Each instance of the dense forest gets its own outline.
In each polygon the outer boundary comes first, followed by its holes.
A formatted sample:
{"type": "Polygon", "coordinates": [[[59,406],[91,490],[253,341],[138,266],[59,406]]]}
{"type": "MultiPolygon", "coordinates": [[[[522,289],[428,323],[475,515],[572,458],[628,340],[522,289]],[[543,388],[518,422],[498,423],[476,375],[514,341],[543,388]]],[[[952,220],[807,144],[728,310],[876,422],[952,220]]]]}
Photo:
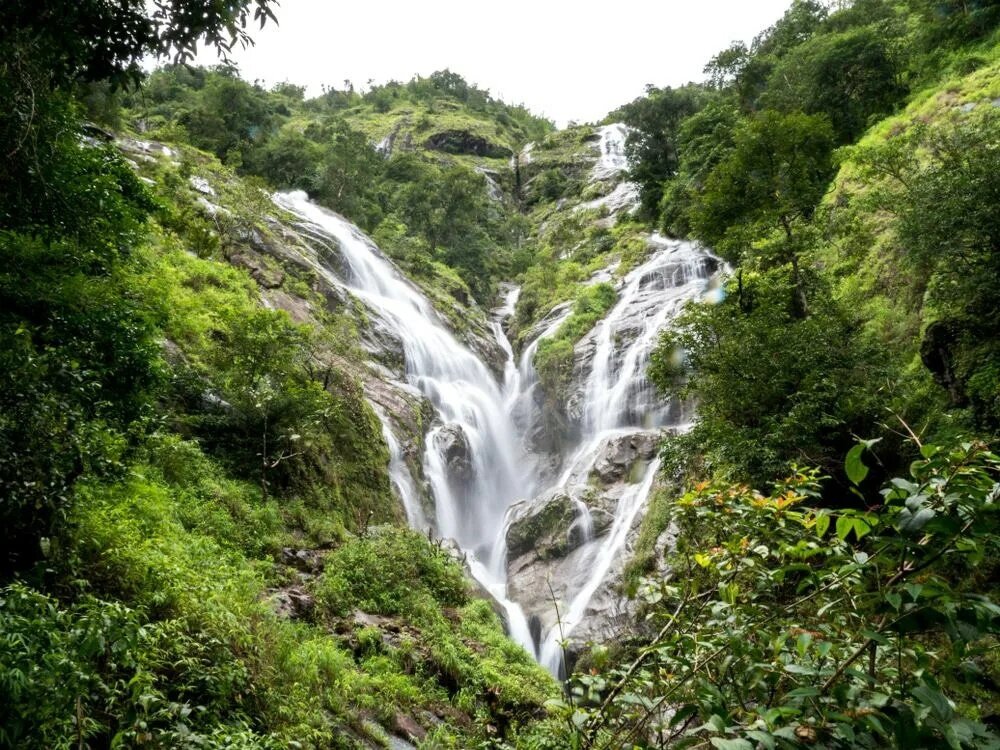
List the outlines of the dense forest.
{"type": "MultiPolygon", "coordinates": [[[[1000,4],[991,0],[796,0],[771,27],[712,56],[699,83],[648,90],[598,123],[561,128],[446,71],[358,90],[348,80],[311,98],[300,85],[246,82],[227,56],[281,13],[269,0],[205,3],[194,0],[8,0],[0,10],[0,475],[0,748],[720,748],[1000,748],[1000,457],[989,448],[1000,436],[1000,4]],[[427,317],[449,331],[498,382],[532,375],[530,446],[557,477],[590,418],[581,383],[595,365],[600,333],[660,252],[687,247],[714,288],[687,301],[656,330],[631,411],[680,410],[642,459],[589,469],[580,492],[644,492],[607,590],[627,602],[627,624],[605,639],[562,636],[570,596],[548,575],[540,598],[562,651],[554,676],[515,640],[511,607],[475,572],[470,551],[444,534],[433,457],[469,496],[477,441],[448,435],[438,402],[369,298],[352,286],[348,242],[321,234],[272,194],[290,192],[347,218],[428,305],[427,317]],[[628,159],[620,174],[603,166],[619,123],[628,159]],[[203,42],[221,54],[215,68],[189,64],[203,42]],[[417,523],[398,476],[414,484],[417,523]]],[[[550,495],[536,512],[506,508],[503,557],[558,562],[595,534],[616,535],[618,508],[584,508],[591,529],[579,531],[580,496],[550,495]]]]}

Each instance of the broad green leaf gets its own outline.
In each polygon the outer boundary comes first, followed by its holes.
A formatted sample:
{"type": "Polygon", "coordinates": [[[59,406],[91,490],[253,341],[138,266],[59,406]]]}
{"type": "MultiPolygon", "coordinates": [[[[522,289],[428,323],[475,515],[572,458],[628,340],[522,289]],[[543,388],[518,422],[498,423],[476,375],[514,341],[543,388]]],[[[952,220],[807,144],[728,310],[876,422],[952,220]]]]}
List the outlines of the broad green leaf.
{"type": "Polygon", "coordinates": [[[747,736],[755,740],[767,750],[774,750],[776,746],[773,736],[767,732],[759,730],[751,730],[746,732],[747,736]]]}
{"type": "Polygon", "coordinates": [[[868,474],[869,470],[862,460],[862,455],[866,448],[865,444],[857,444],[848,451],[845,462],[845,472],[848,478],[853,484],[858,485],[865,479],[868,474]]]}
{"type": "Polygon", "coordinates": [[[829,514],[823,513],[816,517],[816,523],[815,528],[817,537],[822,538],[826,533],[831,523],[829,514]]]}
{"type": "Polygon", "coordinates": [[[855,518],[852,525],[857,540],[859,541],[871,531],[871,525],[863,519],[859,518],[855,518]]]}
{"type": "Polygon", "coordinates": [[[926,444],[921,446],[920,451],[921,455],[928,460],[938,453],[940,449],[936,446],[931,444],[926,444]]]}
{"type": "Polygon", "coordinates": [[[725,731],[726,725],[724,719],[717,714],[713,714],[706,722],[704,726],[706,728],[716,732],[721,732],[725,731]]]}
{"type": "Polygon", "coordinates": [[[949,721],[953,715],[954,711],[950,702],[944,694],[926,684],[922,684],[912,690],[913,696],[923,704],[929,707],[937,717],[943,721],[949,721]]]}
{"type": "Polygon", "coordinates": [[[898,528],[905,533],[917,533],[936,515],[934,510],[925,506],[915,513],[911,512],[908,508],[904,508],[899,515],[898,528]]]}
{"type": "Polygon", "coordinates": [[[787,698],[809,698],[819,696],[820,692],[816,687],[802,687],[789,691],[786,695],[787,698]]]}
{"type": "Polygon", "coordinates": [[[854,528],[853,523],[854,519],[848,516],[841,515],[843,516],[838,517],[836,524],[836,536],[842,541],[846,540],[852,529],[854,528]]]}

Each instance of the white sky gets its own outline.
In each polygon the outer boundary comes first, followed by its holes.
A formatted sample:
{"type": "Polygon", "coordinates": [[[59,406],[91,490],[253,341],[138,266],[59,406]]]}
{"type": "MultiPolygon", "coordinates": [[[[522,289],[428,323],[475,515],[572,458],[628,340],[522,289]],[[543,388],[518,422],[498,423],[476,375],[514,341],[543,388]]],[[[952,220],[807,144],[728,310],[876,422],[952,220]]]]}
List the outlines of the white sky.
{"type": "MultiPolygon", "coordinates": [[[[602,4],[564,0],[512,0],[488,2],[472,0],[283,0],[275,10],[280,25],[252,31],[257,46],[233,53],[244,78],[271,84],[285,80],[306,86],[310,95],[318,94],[322,83],[341,88],[346,78],[362,89],[368,81],[408,80],[446,67],[509,103],[521,103],[563,125],[569,120],[592,121],[643,93],[645,84],[676,85],[703,78],[702,70],[708,59],[735,39],[748,40],[779,18],[791,0],[611,0],[602,4]]],[[[214,59],[205,55],[198,61],[210,65],[214,59]]]]}

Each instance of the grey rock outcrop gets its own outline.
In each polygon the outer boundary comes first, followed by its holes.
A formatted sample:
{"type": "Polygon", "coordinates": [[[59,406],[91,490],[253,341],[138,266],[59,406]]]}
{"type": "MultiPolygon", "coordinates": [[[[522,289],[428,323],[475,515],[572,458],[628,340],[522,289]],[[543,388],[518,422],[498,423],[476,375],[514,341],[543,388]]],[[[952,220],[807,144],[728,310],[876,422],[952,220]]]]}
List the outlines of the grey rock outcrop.
{"type": "Polygon", "coordinates": [[[601,450],[595,463],[593,472],[601,482],[608,484],[630,478],[633,470],[639,461],[649,461],[655,456],[657,447],[657,435],[653,433],[635,433],[611,438],[601,450]]]}
{"type": "Polygon", "coordinates": [[[469,482],[474,476],[474,469],[472,455],[468,440],[461,426],[457,424],[446,424],[435,434],[434,439],[436,446],[445,460],[450,478],[460,483],[469,482]]]}

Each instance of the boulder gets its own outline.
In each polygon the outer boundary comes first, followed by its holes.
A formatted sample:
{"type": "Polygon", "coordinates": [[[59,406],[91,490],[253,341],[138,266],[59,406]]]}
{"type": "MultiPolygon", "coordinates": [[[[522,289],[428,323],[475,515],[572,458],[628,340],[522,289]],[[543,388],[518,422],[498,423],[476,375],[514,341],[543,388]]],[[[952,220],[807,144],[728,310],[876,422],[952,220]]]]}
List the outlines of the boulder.
{"type": "Polygon", "coordinates": [[[475,472],[472,460],[472,455],[468,440],[461,426],[453,423],[448,423],[435,433],[434,439],[435,447],[443,457],[451,480],[464,483],[472,480],[475,472]]]}
{"type": "Polygon", "coordinates": [[[512,559],[533,551],[542,559],[563,556],[570,551],[569,529],[578,515],[577,505],[565,490],[558,488],[540,496],[532,501],[519,503],[511,507],[506,535],[508,557],[512,559]]]}
{"type": "Polygon", "coordinates": [[[628,480],[637,461],[649,461],[655,456],[657,447],[657,436],[653,433],[635,433],[611,438],[602,448],[594,464],[593,473],[603,484],[610,484],[628,480]]]}
{"type": "Polygon", "coordinates": [[[276,614],[286,619],[301,619],[308,618],[313,612],[315,605],[313,597],[297,586],[274,590],[268,598],[276,614]]]}
{"type": "Polygon", "coordinates": [[[531,553],[542,561],[565,556],[590,539],[604,534],[613,522],[613,517],[606,509],[603,500],[587,486],[559,487],[543,493],[531,501],[514,504],[509,513],[506,535],[508,558],[512,560],[531,553]]]}
{"type": "Polygon", "coordinates": [[[281,560],[282,564],[296,568],[301,571],[313,574],[321,572],[324,566],[324,551],[313,549],[296,549],[289,547],[284,547],[281,553],[281,560]]]}

